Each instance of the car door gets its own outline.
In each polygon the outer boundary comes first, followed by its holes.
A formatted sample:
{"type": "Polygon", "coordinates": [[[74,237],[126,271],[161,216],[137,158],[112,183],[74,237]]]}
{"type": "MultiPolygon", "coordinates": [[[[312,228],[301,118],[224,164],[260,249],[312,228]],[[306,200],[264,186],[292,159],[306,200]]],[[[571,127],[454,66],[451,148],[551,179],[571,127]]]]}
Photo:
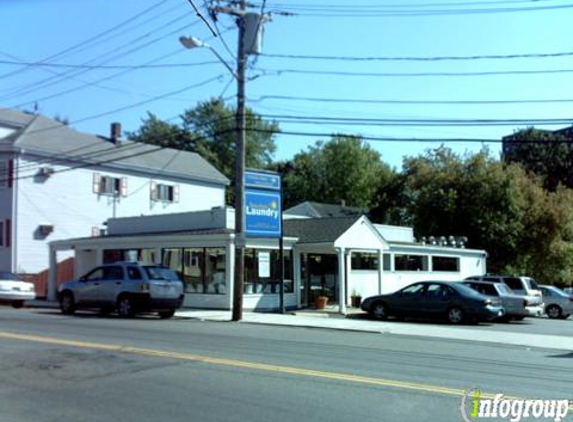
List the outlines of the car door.
{"type": "Polygon", "coordinates": [[[420,309],[423,298],[423,292],[425,287],[425,283],[417,283],[406,287],[394,295],[390,304],[391,312],[396,315],[405,316],[415,316],[420,315],[420,309]]]}
{"type": "Polygon", "coordinates": [[[81,277],[77,287],[74,291],[75,301],[78,306],[92,306],[97,305],[98,300],[98,291],[104,277],[104,267],[97,267],[82,277],[81,277]]]}
{"type": "Polygon", "coordinates": [[[427,285],[424,294],[423,314],[430,316],[437,316],[445,314],[447,312],[451,298],[454,292],[449,286],[438,283],[432,283],[427,285]]]}
{"type": "Polygon", "coordinates": [[[102,281],[98,287],[98,303],[102,306],[115,306],[117,296],[121,292],[124,279],[124,271],[122,266],[118,265],[111,265],[105,267],[102,281]]]}

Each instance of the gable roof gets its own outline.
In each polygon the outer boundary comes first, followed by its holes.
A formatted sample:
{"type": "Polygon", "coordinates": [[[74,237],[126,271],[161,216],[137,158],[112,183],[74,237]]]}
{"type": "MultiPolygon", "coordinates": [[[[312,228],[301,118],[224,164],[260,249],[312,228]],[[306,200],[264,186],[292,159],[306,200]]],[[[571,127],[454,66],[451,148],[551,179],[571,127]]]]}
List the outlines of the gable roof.
{"type": "Polygon", "coordinates": [[[343,234],[357,221],[359,217],[340,217],[336,218],[322,218],[300,219],[289,219],[283,221],[283,232],[285,236],[299,238],[298,243],[321,243],[334,242],[343,234]]]}
{"type": "Polygon", "coordinates": [[[367,210],[361,208],[342,205],[328,204],[310,201],[306,201],[284,211],[284,214],[291,216],[303,216],[311,218],[347,217],[352,216],[357,217],[366,214],[367,210]]]}
{"type": "Polygon", "coordinates": [[[161,147],[154,145],[123,140],[116,144],[107,138],[77,131],[61,123],[40,115],[33,115],[9,109],[0,109],[0,123],[17,128],[16,132],[0,141],[0,146],[7,146],[43,156],[52,157],[62,162],[66,160],[83,163],[87,167],[95,165],[125,170],[127,169],[151,173],[155,176],[175,177],[196,180],[224,185],[229,185],[229,180],[213,166],[196,153],[161,147]]]}

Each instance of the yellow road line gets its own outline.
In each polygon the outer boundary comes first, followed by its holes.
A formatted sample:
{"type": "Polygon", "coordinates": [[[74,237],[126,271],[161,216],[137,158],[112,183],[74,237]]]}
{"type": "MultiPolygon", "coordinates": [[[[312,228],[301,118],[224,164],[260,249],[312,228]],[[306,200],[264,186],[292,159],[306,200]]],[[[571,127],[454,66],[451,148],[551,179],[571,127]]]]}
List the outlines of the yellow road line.
{"type": "MultiPolygon", "coordinates": [[[[237,360],[212,357],[185,353],[110,344],[69,340],[44,336],[40,336],[0,331],[0,338],[26,341],[96,350],[102,350],[140,355],[198,362],[208,364],[286,374],[343,381],[355,383],[389,387],[462,397],[467,394],[467,390],[420,383],[408,382],[390,379],[368,377],[342,373],[306,369],[302,368],[268,364],[237,360]]],[[[482,394],[481,398],[493,398],[495,394],[482,394]]],[[[503,396],[508,399],[517,399],[517,397],[503,396]]]]}

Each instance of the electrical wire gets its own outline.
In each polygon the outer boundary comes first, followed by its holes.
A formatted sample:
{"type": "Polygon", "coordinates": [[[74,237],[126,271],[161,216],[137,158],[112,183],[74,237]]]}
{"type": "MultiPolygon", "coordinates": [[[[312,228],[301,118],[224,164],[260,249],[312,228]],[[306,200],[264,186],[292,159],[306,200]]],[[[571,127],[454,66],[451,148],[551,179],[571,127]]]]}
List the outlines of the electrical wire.
{"type": "MultiPolygon", "coordinates": [[[[69,47],[59,52],[49,56],[36,63],[41,63],[45,61],[49,61],[78,49],[80,47],[85,47],[103,36],[111,33],[120,28],[124,27],[125,25],[134,21],[160,6],[171,0],[162,0],[158,2],[138,13],[98,34],[80,42],[69,47]]],[[[20,71],[13,71],[6,74],[0,75],[0,79],[3,79],[19,72],[20,71]]]]}
{"type": "Polygon", "coordinates": [[[485,60],[499,60],[522,59],[530,59],[551,58],[568,57],[573,56],[573,51],[565,51],[567,52],[543,53],[529,53],[497,55],[479,55],[457,56],[373,56],[367,57],[345,56],[326,56],[308,55],[286,54],[281,54],[263,53],[259,55],[262,57],[288,59],[313,60],[342,61],[362,62],[377,61],[420,61],[424,62],[433,61],[462,61],[485,60]]]}
{"type": "Polygon", "coordinates": [[[573,102],[573,98],[569,99],[521,99],[499,100],[403,100],[381,99],[350,99],[318,97],[288,96],[278,95],[264,95],[257,98],[249,98],[248,103],[261,103],[270,100],[298,101],[328,103],[348,103],[371,104],[376,104],[427,105],[431,104],[436,105],[481,105],[504,104],[535,104],[558,103],[569,103],[573,102]]]}
{"type": "Polygon", "coordinates": [[[485,71],[459,72],[413,72],[409,73],[399,72],[359,72],[341,71],[319,70],[291,69],[263,69],[259,68],[255,69],[265,75],[273,74],[279,76],[286,74],[326,75],[339,76],[368,77],[458,77],[481,76],[510,75],[527,75],[550,74],[558,74],[573,73],[573,69],[554,69],[532,70],[485,71]]]}

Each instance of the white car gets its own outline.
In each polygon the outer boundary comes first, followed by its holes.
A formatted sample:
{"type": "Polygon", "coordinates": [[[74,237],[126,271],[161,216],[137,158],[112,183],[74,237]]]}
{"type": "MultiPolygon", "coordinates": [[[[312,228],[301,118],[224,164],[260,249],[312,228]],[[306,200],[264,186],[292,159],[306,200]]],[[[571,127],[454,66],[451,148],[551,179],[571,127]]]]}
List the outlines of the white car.
{"type": "Polygon", "coordinates": [[[14,308],[21,308],[26,300],[32,300],[36,298],[34,284],[20,280],[16,274],[9,272],[4,272],[0,271],[0,303],[7,303],[12,305],[14,308]]]}
{"type": "Polygon", "coordinates": [[[565,319],[569,317],[569,315],[573,314],[573,296],[554,286],[542,285],[540,288],[543,294],[543,299],[545,306],[545,311],[549,318],[556,319],[565,319]]]}

